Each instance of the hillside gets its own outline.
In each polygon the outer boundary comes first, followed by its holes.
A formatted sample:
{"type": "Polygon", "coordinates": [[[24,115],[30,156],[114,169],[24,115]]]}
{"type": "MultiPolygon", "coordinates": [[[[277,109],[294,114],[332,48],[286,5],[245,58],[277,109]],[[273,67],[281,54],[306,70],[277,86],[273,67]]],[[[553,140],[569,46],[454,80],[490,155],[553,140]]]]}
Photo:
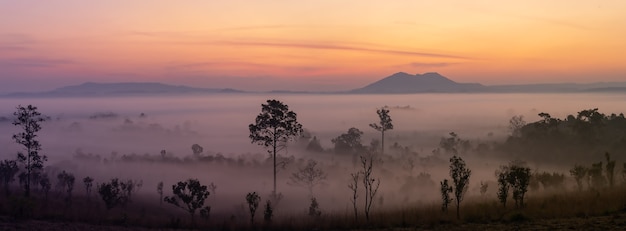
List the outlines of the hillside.
{"type": "Polygon", "coordinates": [[[177,86],[158,83],[146,82],[109,83],[98,83],[89,82],[78,85],[68,86],[55,89],[51,91],[34,93],[12,93],[7,96],[22,97],[27,97],[74,96],[78,97],[87,96],[92,96],[143,95],[168,94],[190,94],[213,93],[236,93],[241,91],[230,89],[197,88],[185,86],[177,86]]]}

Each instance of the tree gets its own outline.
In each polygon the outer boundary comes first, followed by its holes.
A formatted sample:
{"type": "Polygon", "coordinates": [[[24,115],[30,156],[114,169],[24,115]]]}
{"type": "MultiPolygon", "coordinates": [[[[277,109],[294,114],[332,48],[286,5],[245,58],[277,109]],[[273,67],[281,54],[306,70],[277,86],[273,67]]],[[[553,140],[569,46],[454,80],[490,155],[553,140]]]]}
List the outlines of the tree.
{"type": "Polygon", "coordinates": [[[297,186],[301,186],[305,187],[308,191],[310,197],[313,197],[313,188],[318,185],[323,183],[327,176],[321,169],[317,166],[318,162],[314,160],[309,160],[304,168],[301,168],[296,172],[292,174],[290,184],[297,186]]]}
{"type": "Polygon", "coordinates": [[[594,188],[599,189],[605,186],[606,184],[606,179],[603,175],[602,173],[603,171],[602,162],[597,162],[599,163],[593,163],[591,168],[588,171],[588,175],[590,176],[591,184],[592,184],[594,188]]]}
{"type": "Polygon", "coordinates": [[[349,185],[348,183],[348,187],[352,192],[352,196],[351,201],[353,205],[355,220],[355,222],[358,222],[357,202],[358,196],[358,188],[360,172],[356,172],[358,173],[351,173],[351,181],[349,185]]]}
{"type": "Polygon", "coordinates": [[[192,148],[193,155],[197,157],[198,156],[203,152],[203,147],[197,144],[193,144],[191,148],[192,148]]]}
{"type": "Polygon", "coordinates": [[[246,196],[246,201],[248,205],[250,214],[251,216],[250,221],[252,227],[254,224],[254,218],[261,198],[260,197],[256,192],[251,192],[253,193],[248,193],[246,196]]]}
{"type": "Polygon", "coordinates": [[[273,158],[273,173],[274,181],[273,194],[277,193],[276,188],[277,158],[277,153],[285,148],[286,148],[287,142],[299,136],[299,134],[303,132],[302,126],[297,120],[297,114],[294,112],[289,110],[288,106],[277,100],[267,100],[267,104],[261,104],[262,108],[261,113],[255,118],[255,123],[249,125],[249,129],[250,133],[249,137],[252,142],[266,147],[273,158]]]}
{"type": "Polygon", "coordinates": [[[317,136],[313,136],[313,137],[306,147],[306,150],[314,152],[323,152],[324,150],[320,143],[320,141],[315,137],[317,136]]]}
{"type": "Polygon", "coordinates": [[[605,154],[606,161],[607,159],[606,169],[606,173],[609,186],[610,187],[612,188],[614,185],[615,180],[614,179],[615,167],[616,163],[615,160],[611,160],[610,154],[607,151],[605,154]]]}
{"type": "Polygon", "coordinates": [[[272,205],[270,200],[267,200],[265,205],[264,214],[264,221],[267,223],[271,223],[273,215],[273,210],[272,205]]]}
{"type": "Polygon", "coordinates": [[[471,175],[471,170],[467,169],[465,162],[462,158],[455,155],[450,160],[450,175],[452,179],[453,183],[454,191],[453,191],[456,201],[457,219],[461,218],[460,217],[460,205],[468,188],[469,184],[469,180],[471,175]]]}
{"type": "Polygon", "coordinates": [[[41,145],[37,139],[37,132],[41,130],[41,123],[46,121],[47,117],[38,112],[36,107],[29,105],[26,107],[19,105],[16,112],[13,113],[16,118],[13,122],[13,125],[21,127],[23,131],[13,135],[13,140],[17,143],[23,146],[26,153],[18,152],[17,160],[24,165],[25,171],[24,175],[25,179],[24,186],[26,198],[30,196],[30,190],[31,180],[33,172],[40,171],[43,169],[43,162],[47,160],[46,155],[40,155],[41,145]]]}
{"type": "Polygon", "coordinates": [[[209,191],[207,190],[207,186],[203,185],[196,179],[189,179],[186,181],[181,181],[176,184],[172,185],[172,189],[174,196],[171,197],[167,196],[163,200],[175,206],[187,211],[191,217],[192,225],[194,222],[194,217],[196,209],[207,210],[207,212],[210,208],[209,206],[203,207],[204,202],[209,195],[209,191]]]}
{"type": "Polygon", "coordinates": [[[107,210],[109,210],[119,205],[123,205],[128,202],[128,198],[124,191],[118,178],[114,178],[109,182],[103,183],[98,186],[98,192],[100,195],[106,206],[107,210]]]}
{"type": "Polygon", "coordinates": [[[164,184],[163,181],[162,181],[157,184],[157,193],[159,194],[159,198],[160,204],[162,204],[163,198],[163,188],[164,184]]]}
{"type": "Polygon", "coordinates": [[[503,205],[506,209],[506,205],[510,187],[509,172],[509,167],[507,166],[501,166],[499,170],[497,170],[495,174],[497,178],[498,185],[498,189],[497,196],[499,200],[503,205]]]}
{"type": "Polygon", "coordinates": [[[382,108],[377,110],[377,114],[378,114],[380,120],[378,124],[372,122],[369,126],[380,132],[381,132],[381,154],[384,154],[384,141],[385,141],[384,137],[385,131],[390,130],[394,129],[393,128],[392,120],[389,115],[389,110],[384,108],[382,108]]]}
{"type": "Polygon", "coordinates": [[[365,193],[365,204],[364,208],[366,219],[369,222],[370,219],[369,216],[373,202],[373,200],[379,188],[380,184],[380,179],[376,179],[372,176],[373,170],[373,161],[374,161],[372,156],[368,157],[361,156],[361,162],[363,170],[361,173],[363,176],[363,181],[365,193]]]}
{"type": "Polygon", "coordinates": [[[583,167],[585,166],[578,165],[576,164],[570,171],[570,176],[571,174],[574,178],[576,182],[578,190],[581,191],[582,191],[583,186],[583,182],[582,181],[586,175],[587,173],[587,168],[583,167]]]}
{"type": "Polygon", "coordinates": [[[2,184],[4,185],[5,193],[8,196],[10,193],[10,183],[14,181],[15,179],[15,175],[18,173],[19,169],[15,160],[3,160],[0,164],[0,176],[2,184]]]}
{"type": "Polygon", "coordinates": [[[39,178],[39,183],[41,187],[41,189],[44,194],[44,200],[47,204],[48,198],[48,197],[51,187],[51,183],[49,178],[47,174],[43,174],[43,176],[39,178]]]}
{"type": "Polygon", "coordinates": [[[448,210],[448,205],[451,203],[452,199],[451,197],[450,199],[450,194],[453,190],[453,187],[450,186],[449,183],[448,179],[444,179],[444,180],[440,182],[440,192],[442,196],[442,210],[443,212],[447,212],[448,210]]]}
{"type": "Polygon", "coordinates": [[[88,176],[84,178],[83,177],[83,182],[85,186],[86,194],[86,195],[88,199],[90,198],[90,194],[92,189],[93,181],[94,179],[88,176]]]}
{"type": "Polygon", "coordinates": [[[57,175],[58,183],[62,189],[66,191],[66,196],[65,200],[68,205],[70,204],[71,200],[71,194],[73,190],[75,179],[74,175],[65,171],[63,171],[57,175]]]}
{"type": "Polygon", "coordinates": [[[530,181],[531,173],[530,168],[525,166],[524,162],[514,163],[510,164],[509,169],[510,173],[509,178],[509,182],[513,189],[513,198],[515,201],[516,207],[520,208],[524,208],[524,198],[525,194],[528,190],[527,189],[530,181]]]}
{"type": "Polygon", "coordinates": [[[335,138],[330,141],[334,144],[334,149],[336,153],[354,153],[362,150],[363,146],[361,143],[361,137],[363,134],[363,132],[356,128],[352,127],[352,128],[348,129],[347,133],[342,134],[335,138]]]}
{"type": "Polygon", "coordinates": [[[488,189],[488,185],[489,186],[488,182],[482,182],[481,180],[480,185],[480,192],[481,196],[484,196],[486,193],[488,189]]]}
{"type": "Polygon", "coordinates": [[[524,120],[522,115],[515,115],[517,116],[513,116],[509,121],[509,128],[512,137],[520,137],[522,136],[521,129],[526,125],[526,121],[524,120]]]}
{"type": "Polygon", "coordinates": [[[515,200],[515,207],[520,208],[524,207],[524,198],[529,186],[531,177],[531,172],[529,167],[526,167],[526,163],[519,161],[514,161],[505,166],[501,166],[499,170],[495,172],[498,179],[499,190],[498,191],[498,198],[505,208],[507,200],[509,189],[512,188],[513,199],[515,200]]]}
{"type": "Polygon", "coordinates": [[[309,216],[316,218],[319,218],[321,215],[321,210],[319,209],[319,205],[316,198],[314,197],[311,198],[311,203],[309,209],[309,216]]]}

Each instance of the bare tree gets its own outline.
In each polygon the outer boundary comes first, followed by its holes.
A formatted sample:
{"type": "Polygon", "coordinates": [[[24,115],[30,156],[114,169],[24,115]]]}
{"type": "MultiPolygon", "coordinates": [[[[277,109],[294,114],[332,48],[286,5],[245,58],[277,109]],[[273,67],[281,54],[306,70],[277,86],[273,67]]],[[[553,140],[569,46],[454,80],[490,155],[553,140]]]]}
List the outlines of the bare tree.
{"type": "Polygon", "coordinates": [[[384,108],[382,108],[377,110],[377,113],[379,117],[380,121],[377,123],[371,123],[369,126],[380,132],[381,132],[381,154],[384,154],[384,143],[385,131],[390,130],[394,129],[393,128],[392,120],[389,115],[389,110],[384,108]]]}
{"type": "Polygon", "coordinates": [[[471,174],[471,170],[467,169],[465,162],[462,158],[455,155],[450,160],[450,175],[452,179],[453,183],[454,191],[453,191],[455,198],[456,205],[457,219],[460,219],[460,204],[464,198],[464,197],[469,185],[469,181],[471,174]]]}
{"type": "Polygon", "coordinates": [[[372,176],[373,170],[373,163],[374,161],[371,155],[368,157],[361,156],[361,162],[363,170],[362,173],[363,177],[363,181],[365,192],[365,206],[364,208],[366,219],[369,223],[370,218],[369,216],[373,202],[373,200],[379,188],[380,184],[380,179],[376,179],[372,176]]]}
{"type": "Polygon", "coordinates": [[[43,164],[48,158],[44,155],[40,155],[41,145],[37,139],[37,132],[41,130],[41,123],[46,121],[47,117],[38,112],[36,107],[29,105],[26,107],[19,105],[13,115],[17,118],[13,121],[13,125],[22,127],[20,128],[24,131],[13,135],[13,140],[17,143],[23,146],[26,153],[18,152],[17,160],[24,165],[25,170],[24,177],[25,196],[30,197],[30,186],[33,172],[40,171],[43,169],[43,164]]]}
{"type": "Polygon", "coordinates": [[[352,196],[351,201],[353,205],[355,220],[355,222],[358,222],[357,200],[358,198],[358,186],[359,182],[360,172],[356,172],[358,173],[351,173],[351,181],[349,185],[348,183],[348,187],[352,192],[352,196]]]}
{"type": "Polygon", "coordinates": [[[277,166],[281,163],[277,163],[277,153],[285,148],[286,148],[287,142],[296,138],[303,132],[302,126],[297,120],[297,114],[289,109],[287,105],[277,100],[267,100],[267,104],[261,104],[262,108],[261,113],[255,118],[255,123],[249,125],[249,129],[250,133],[249,137],[253,142],[266,147],[273,158],[273,173],[274,181],[273,194],[277,194],[276,183],[277,166]]]}
{"type": "Polygon", "coordinates": [[[321,169],[317,166],[318,162],[314,160],[309,160],[304,168],[300,168],[297,172],[293,173],[290,179],[290,184],[297,186],[302,186],[308,190],[310,198],[314,196],[313,191],[314,187],[323,183],[327,176],[321,169]]]}

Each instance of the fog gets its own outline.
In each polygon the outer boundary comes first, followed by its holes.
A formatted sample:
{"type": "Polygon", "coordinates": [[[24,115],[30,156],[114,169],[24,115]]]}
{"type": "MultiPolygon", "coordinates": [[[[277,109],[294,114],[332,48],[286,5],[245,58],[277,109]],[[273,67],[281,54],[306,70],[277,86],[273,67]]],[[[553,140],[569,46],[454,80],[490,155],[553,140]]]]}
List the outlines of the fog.
{"type": "MultiPolygon", "coordinates": [[[[11,123],[16,106],[33,104],[42,113],[50,117],[39,134],[43,154],[48,155],[48,171],[65,170],[73,173],[80,179],[85,176],[92,176],[98,184],[114,178],[142,180],[144,184],[138,193],[148,197],[156,197],[156,183],[164,180],[166,196],[171,194],[170,186],[176,182],[190,178],[198,178],[204,185],[213,182],[218,186],[215,195],[211,195],[207,203],[213,207],[212,213],[243,216],[247,213],[242,206],[247,192],[258,191],[264,202],[272,188],[272,168],[265,147],[250,143],[248,126],[260,112],[261,106],[268,99],[277,99],[288,105],[297,115],[298,120],[309,133],[317,138],[326,152],[318,153],[306,151],[301,143],[294,142],[280,155],[293,157],[295,161],[278,173],[278,189],[285,197],[277,212],[284,211],[305,212],[309,205],[306,189],[287,184],[290,175],[305,164],[307,159],[315,159],[329,176],[323,185],[313,189],[322,209],[349,213],[351,191],[347,188],[350,178],[349,174],[360,170],[353,156],[334,153],[331,140],[354,126],[364,132],[362,143],[367,146],[372,139],[380,139],[380,133],[367,125],[378,121],[376,109],[387,105],[395,128],[386,133],[386,156],[374,165],[374,176],[382,180],[374,209],[390,208],[437,201],[439,197],[438,186],[440,180],[449,176],[447,159],[430,158],[441,138],[453,131],[467,141],[491,143],[504,140],[509,133],[508,127],[509,119],[515,115],[523,115],[527,122],[539,121],[538,112],[548,112],[554,117],[563,117],[585,109],[598,108],[605,113],[622,113],[626,94],[435,94],[383,95],[218,94],[202,96],[78,98],[49,98],[0,99],[0,132],[0,158],[12,160],[21,148],[10,137],[20,129],[11,123]],[[231,158],[235,162],[200,161],[199,158],[218,157],[231,158]],[[192,144],[198,144],[205,149],[200,157],[192,157],[192,144]],[[428,173],[432,182],[431,186],[417,178],[420,173],[428,173]],[[394,143],[407,148],[411,153],[401,153],[390,148],[394,143]],[[166,150],[166,157],[177,161],[162,161],[161,150],[166,150]],[[407,164],[407,157],[416,161],[412,170],[407,164]]],[[[480,181],[495,181],[493,175],[498,166],[512,160],[505,157],[488,159],[476,154],[467,156],[468,167],[473,170],[469,195],[478,195],[477,186],[480,181]]],[[[572,166],[545,165],[537,162],[529,164],[533,169],[564,172],[572,166]]],[[[83,192],[78,186],[76,195],[83,192]]]]}

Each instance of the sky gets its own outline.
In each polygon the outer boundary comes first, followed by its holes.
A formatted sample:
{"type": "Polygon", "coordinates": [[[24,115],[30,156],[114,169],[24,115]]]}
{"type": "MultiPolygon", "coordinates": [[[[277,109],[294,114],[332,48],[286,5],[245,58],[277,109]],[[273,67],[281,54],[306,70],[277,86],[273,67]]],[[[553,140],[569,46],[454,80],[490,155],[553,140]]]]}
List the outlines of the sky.
{"type": "Polygon", "coordinates": [[[0,92],[39,91],[88,82],[154,82],[216,88],[233,88],[245,90],[291,90],[332,91],[358,88],[397,72],[417,73],[436,72],[458,82],[477,82],[487,85],[529,83],[626,81],[626,0],[556,0],[496,1],[486,0],[466,1],[443,0],[439,1],[407,0],[381,1],[339,0],[291,1],[286,0],[222,1],[181,0],[118,0],[96,1],[72,0],[43,1],[27,0],[0,0],[0,92]]]}

